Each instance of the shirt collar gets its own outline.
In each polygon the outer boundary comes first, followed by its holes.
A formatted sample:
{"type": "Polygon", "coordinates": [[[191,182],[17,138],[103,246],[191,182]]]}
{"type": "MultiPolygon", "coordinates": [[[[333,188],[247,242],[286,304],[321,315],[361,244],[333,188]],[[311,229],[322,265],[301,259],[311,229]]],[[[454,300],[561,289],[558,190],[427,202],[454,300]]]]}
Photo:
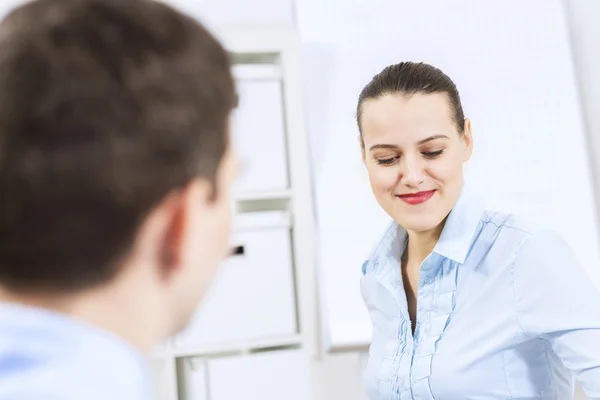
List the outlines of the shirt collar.
{"type": "MultiPolygon", "coordinates": [[[[461,193],[455,205],[447,217],[445,225],[439,240],[432,252],[441,256],[463,264],[467,256],[484,212],[483,202],[464,184],[461,193]]],[[[399,262],[406,245],[406,230],[393,221],[387,229],[368,261],[363,264],[363,275],[370,266],[377,268],[379,262],[379,257],[397,259],[399,262]]]]}
{"type": "Polygon", "coordinates": [[[433,250],[433,252],[459,263],[463,264],[467,256],[476,233],[484,211],[484,207],[481,200],[464,185],[461,193],[454,207],[448,215],[445,225],[439,240],[433,250]]]}
{"type": "Polygon", "coordinates": [[[404,249],[405,243],[406,231],[393,220],[388,226],[385,232],[367,260],[362,264],[362,272],[364,276],[369,269],[377,270],[383,267],[380,262],[380,259],[387,259],[391,258],[395,259],[399,262],[404,249]]]}

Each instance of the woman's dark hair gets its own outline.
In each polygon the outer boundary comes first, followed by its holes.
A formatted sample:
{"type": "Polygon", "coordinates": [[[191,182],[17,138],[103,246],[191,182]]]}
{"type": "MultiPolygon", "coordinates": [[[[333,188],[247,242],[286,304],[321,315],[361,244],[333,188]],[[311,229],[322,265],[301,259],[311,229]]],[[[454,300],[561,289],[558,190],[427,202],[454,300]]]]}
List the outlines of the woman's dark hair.
{"type": "Polygon", "coordinates": [[[408,96],[418,93],[426,94],[441,93],[446,93],[449,99],[451,110],[459,132],[462,133],[464,129],[464,116],[459,94],[457,87],[451,79],[439,69],[425,63],[403,62],[388,66],[379,73],[373,77],[371,81],[364,87],[359,96],[357,107],[357,121],[361,137],[361,144],[365,145],[362,139],[361,120],[362,106],[365,101],[371,99],[376,99],[388,94],[398,94],[408,96]]]}

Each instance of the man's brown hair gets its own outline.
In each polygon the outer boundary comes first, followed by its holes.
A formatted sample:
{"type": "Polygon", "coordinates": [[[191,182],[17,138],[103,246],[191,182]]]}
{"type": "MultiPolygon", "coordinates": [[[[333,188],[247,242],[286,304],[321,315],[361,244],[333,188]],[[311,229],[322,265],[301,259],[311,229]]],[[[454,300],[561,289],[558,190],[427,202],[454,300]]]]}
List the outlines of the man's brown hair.
{"type": "Polygon", "coordinates": [[[153,208],[171,192],[183,187],[196,177],[204,177],[215,184],[216,173],[228,144],[228,119],[236,98],[228,54],[216,39],[199,23],[162,3],[143,0],[37,0],[15,9],[0,25],[0,285],[18,289],[79,290],[105,282],[116,275],[120,262],[130,249],[140,225],[153,208]]]}

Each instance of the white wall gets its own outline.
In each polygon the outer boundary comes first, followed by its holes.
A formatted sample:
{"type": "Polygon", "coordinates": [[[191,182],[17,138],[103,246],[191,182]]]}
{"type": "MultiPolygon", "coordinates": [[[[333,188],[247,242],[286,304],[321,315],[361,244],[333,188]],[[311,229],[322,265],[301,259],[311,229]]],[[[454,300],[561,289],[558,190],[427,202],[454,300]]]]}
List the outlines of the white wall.
{"type": "Polygon", "coordinates": [[[201,19],[205,23],[209,25],[217,25],[222,26],[226,25],[245,26],[249,25],[254,26],[260,25],[261,26],[290,26],[294,24],[294,5],[293,0],[179,0],[162,0],[182,10],[190,13],[201,19]]]}
{"type": "MultiPolygon", "coordinates": [[[[600,25],[598,21],[600,14],[600,1],[590,0],[565,0],[565,7],[570,29],[572,50],[579,83],[580,97],[584,114],[584,119],[589,139],[589,143],[593,150],[594,158],[593,163],[595,171],[595,179],[600,187],[600,50],[600,25]]],[[[600,199],[600,195],[595,198],[600,199]]]]}
{"type": "MultiPolygon", "coordinates": [[[[600,196],[598,192],[600,185],[600,62],[600,25],[597,20],[600,15],[600,2],[593,0],[566,0],[564,4],[570,32],[572,52],[578,79],[581,105],[588,138],[592,153],[591,160],[595,174],[596,190],[596,198],[600,208],[600,196]]],[[[586,399],[579,387],[575,399],[586,399]]]]}
{"type": "Polygon", "coordinates": [[[0,3],[0,17],[4,17],[10,10],[19,5],[25,2],[23,1],[25,0],[5,0],[0,3]]]}
{"type": "MultiPolygon", "coordinates": [[[[209,25],[291,25],[294,23],[293,0],[253,0],[249,1],[241,0],[161,0],[194,15],[209,25]]],[[[0,16],[4,16],[7,11],[18,5],[23,4],[26,0],[2,0],[0,6],[0,16]]]]}

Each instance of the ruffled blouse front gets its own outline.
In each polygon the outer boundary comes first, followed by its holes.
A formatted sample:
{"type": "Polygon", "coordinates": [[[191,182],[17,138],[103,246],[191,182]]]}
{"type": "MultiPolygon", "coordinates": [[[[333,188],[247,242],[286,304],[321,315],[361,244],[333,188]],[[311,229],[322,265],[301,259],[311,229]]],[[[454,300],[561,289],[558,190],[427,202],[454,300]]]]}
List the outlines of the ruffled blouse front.
{"type": "Polygon", "coordinates": [[[366,373],[366,385],[370,400],[440,399],[451,400],[480,399],[571,399],[573,391],[573,374],[580,380],[588,398],[600,400],[600,292],[579,265],[567,244],[554,232],[535,229],[514,216],[486,211],[475,196],[464,191],[448,218],[438,244],[421,266],[417,297],[417,321],[413,335],[400,269],[400,261],[407,233],[395,223],[391,225],[369,259],[363,264],[362,293],[373,323],[373,338],[366,373]]]}

